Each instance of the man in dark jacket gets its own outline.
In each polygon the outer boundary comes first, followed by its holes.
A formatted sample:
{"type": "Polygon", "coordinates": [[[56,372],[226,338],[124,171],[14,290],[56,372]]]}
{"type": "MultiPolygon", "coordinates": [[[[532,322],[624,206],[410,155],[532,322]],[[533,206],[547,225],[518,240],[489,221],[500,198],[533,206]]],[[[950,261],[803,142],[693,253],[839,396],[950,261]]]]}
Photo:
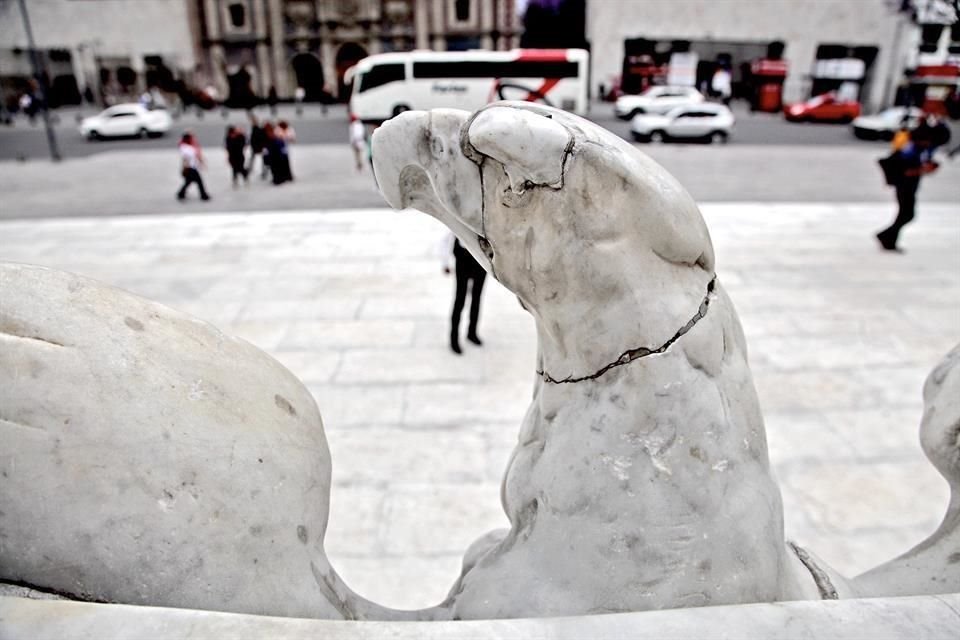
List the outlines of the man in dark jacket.
{"type": "MultiPolygon", "coordinates": [[[[457,354],[463,353],[459,341],[459,328],[461,315],[464,307],[469,283],[471,292],[470,317],[467,335],[469,341],[479,346],[482,342],[477,334],[481,296],[486,276],[486,272],[467,250],[450,234],[449,238],[453,240],[452,245],[452,254],[455,260],[456,293],[451,318],[450,348],[457,354]]],[[[450,266],[445,260],[444,271],[450,274],[450,266]]]]}
{"type": "Polygon", "coordinates": [[[903,148],[896,152],[900,162],[901,177],[894,183],[898,205],[898,215],[890,226],[875,235],[885,251],[902,252],[898,245],[899,234],[902,228],[915,218],[916,197],[921,177],[936,170],[939,165],[932,161],[932,152],[936,142],[934,132],[929,128],[919,127],[912,132],[910,140],[903,148]]]}
{"type": "Polygon", "coordinates": [[[250,140],[251,154],[248,168],[247,169],[248,174],[253,173],[255,161],[258,156],[261,158],[261,179],[267,179],[269,172],[269,165],[264,154],[264,150],[267,143],[267,137],[264,128],[259,124],[255,115],[251,112],[249,115],[251,125],[250,140]]]}

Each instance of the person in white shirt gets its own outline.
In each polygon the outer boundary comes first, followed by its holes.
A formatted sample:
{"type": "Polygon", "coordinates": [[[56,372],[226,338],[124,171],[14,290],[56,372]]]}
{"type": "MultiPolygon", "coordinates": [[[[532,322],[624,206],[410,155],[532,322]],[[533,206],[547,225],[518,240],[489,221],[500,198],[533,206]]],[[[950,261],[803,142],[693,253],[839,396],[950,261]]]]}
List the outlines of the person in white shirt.
{"type": "Polygon", "coordinates": [[[718,67],[712,77],[711,82],[711,90],[721,101],[724,105],[729,105],[732,95],[732,77],[730,71],[723,67],[718,67]]]}
{"type": "Polygon", "coordinates": [[[200,170],[205,165],[199,144],[192,133],[186,132],[181,138],[178,148],[181,160],[181,172],[184,182],[177,194],[177,199],[183,201],[186,197],[186,192],[190,184],[197,183],[201,199],[206,201],[211,199],[207,193],[200,174],[200,170]]]}
{"type": "Polygon", "coordinates": [[[349,128],[349,140],[355,159],[356,168],[358,172],[362,172],[363,168],[363,159],[367,149],[367,140],[366,129],[363,123],[355,116],[351,115],[351,120],[349,128]]]}

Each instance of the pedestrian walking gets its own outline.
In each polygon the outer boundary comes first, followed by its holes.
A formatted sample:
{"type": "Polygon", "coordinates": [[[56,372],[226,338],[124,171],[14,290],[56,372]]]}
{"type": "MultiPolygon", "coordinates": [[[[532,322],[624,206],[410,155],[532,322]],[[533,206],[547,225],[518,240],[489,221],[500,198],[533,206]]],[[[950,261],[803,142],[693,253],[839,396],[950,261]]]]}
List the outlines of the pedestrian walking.
{"type": "Polygon", "coordinates": [[[266,150],[267,138],[264,126],[260,125],[255,114],[249,112],[249,119],[251,126],[249,144],[250,142],[251,153],[247,170],[248,175],[254,173],[255,161],[259,157],[261,161],[261,179],[266,179],[269,175],[269,165],[267,161],[266,150]]]}
{"type": "Polygon", "coordinates": [[[297,86],[294,92],[294,99],[296,106],[296,113],[298,116],[302,115],[303,110],[303,106],[302,106],[306,96],[306,90],[301,86],[297,86]]]}
{"type": "Polygon", "coordinates": [[[893,184],[898,205],[898,212],[894,221],[890,226],[875,235],[884,250],[902,253],[903,251],[898,245],[901,229],[915,218],[916,198],[922,176],[936,171],[939,165],[931,159],[934,145],[931,130],[919,128],[912,133],[909,141],[891,156],[897,166],[893,184]]]}
{"type": "Polygon", "coordinates": [[[272,144],[268,144],[269,155],[273,177],[273,184],[277,185],[294,181],[290,158],[290,146],[296,139],[295,130],[284,120],[280,120],[272,130],[272,144]]]}
{"type": "Polygon", "coordinates": [[[279,185],[293,179],[290,168],[287,144],[280,129],[279,125],[275,126],[268,122],[265,126],[266,137],[265,160],[269,163],[273,185],[279,185]]]}
{"type": "Polygon", "coordinates": [[[276,116],[277,112],[277,105],[279,101],[278,93],[275,87],[271,85],[268,91],[267,102],[269,106],[270,112],[272,116],[276,116]]]}
{"type": "Polygon", "coordinates": [[[459,329],[461,316],[466,300],[468,284],[471,292],[470,312],[467,339],[474,344],[480,346],[482,342],[477,333],[481,298],[486,276],[486,272],[482,267],[450,232],[445,239],[444,264],[443,269],[446,274],[451,274],[451,257],[455,263],[453,267],[456,281],[455,296],[451,317],[450,344],[451,350],[458,355],[462,353],[459,340],[459,329]]]}
{"type": "Polygon", "coordinates": [[[349,140],[354,155],[356,168],[357,172],[362,172],[363,168],[363,159],[367,152],[367,140],[366,129],[363,123],[355,115],[350,115],[351,120],[349,128],[349,140]]]}
{"type": "Polygon", "coordinates": [[[206,201],[211,199],[206,190],[199,170],[205,166],[201,148],[192,133],[186,132],[181,138],[178,148],[181,160],[181,172],[184,182],[177,194],[177,199],[183,201],[186,197],[186,192],[190,184],[196,183],[202,200],[206,201]]]}
{"type": "Polygon", "coordinates": [[[732,77],[730,71],[722,66],[718,66],[711,79],[711,93],[717,97],[725,105],[729,106],[732,95],[732,77]]]}
{"type": "Polygon", "coordinates": [[[234,125],[229,125],[227,129],[225,140],[225,148],[227,152],[227,158],[232,170],[232,183],[235,188],[238,183],[238,177],[243,177],[244,183],[248,183],[248,172],[246,166],[245,150],[247,143],[246,135],[240,128],[234,125]]]}

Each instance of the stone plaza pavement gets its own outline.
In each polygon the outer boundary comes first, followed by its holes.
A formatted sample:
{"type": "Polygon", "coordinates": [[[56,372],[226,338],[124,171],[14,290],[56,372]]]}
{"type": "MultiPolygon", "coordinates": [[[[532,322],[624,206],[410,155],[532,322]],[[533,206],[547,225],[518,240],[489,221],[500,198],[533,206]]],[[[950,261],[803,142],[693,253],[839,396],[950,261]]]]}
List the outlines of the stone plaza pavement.
{"type": "MultiPolygon", "coordinates": [[[[479,535],[507,524],[499,505],[499,484],[532,389],[535,345],[532,321],[503,287],[488,278],[480,330],[486,344],[455,357],[446,346],[453,281],[442,274],[436,246],[444,230],[432,219],[418,213],[369,210],[160,215],[0,221],[0,260],[32,263],[79,272],[196,315],[267,350],[306,383],[320,406],[334,463],[332,505],[326,547],[337,570],[356,591],[383,604],[410,609],[439,603],[456,576],[462,551],[479,535]]],[[[947,485],[923,456],[918,444],[922,383],[932,367],[960,338],[960,205],[920,203],[918,220],[904,232],[904,255],[879,252],[872,235],[892,216],[892,204],[753,203],[706,203],[701,206],[716,245],[719,276],[737,306],[745,328],[756,384],[765,415],[772,463],[783,493],[788,536],[850,576],[906,551],[936,528],[947,504],[947,485]]]]}

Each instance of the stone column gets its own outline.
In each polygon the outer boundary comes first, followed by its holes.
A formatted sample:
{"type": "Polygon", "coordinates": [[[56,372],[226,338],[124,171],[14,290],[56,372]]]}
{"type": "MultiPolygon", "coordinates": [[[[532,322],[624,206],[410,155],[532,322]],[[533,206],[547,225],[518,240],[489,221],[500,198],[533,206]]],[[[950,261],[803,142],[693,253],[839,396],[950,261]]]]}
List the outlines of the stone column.
{"type": "Polygon", "coordinates": [[[278,95],[282,97],[289,97],[290,93],[288,85],[287,60],[284,27],[284,20],[281,0],[267,0],[269,9],[270,36],[272,59],[272,81],[278,95]]]}
{"type": "Polygon", "coordinates": [[[431,48],[438,51],[442,51],[446,50],[446,41],[444,36],[446,32],[446,26],[444,23],[445,10],[443,5],[446,0],[431,0],[430,5],[430,28],[432,35],[432,44],[431,48]]]}
{"type": "Polygon", "coordinates": [[[228,85],[224,68],[225,60],[224,47],[218,42],[222,36],[220,25],[221,15],[219,9],[219,3],[214,0],[204,0],[204,4],[206,28],[206,37],[214,43],[209,46],[207,60],[208,81],[216,88],[220,99],[225,99],[228,85]]]}
{"type": "Polygon", "coordinates": [[[495,17],[496,4],[495,0],[479,0],[476,5],[479,15],[480,40],[481,48],[488,50],[492,50],[494,46],[492,35],[496,22],[495,17]]]}
{"type": "Polygon", "coordinates": [[[137,81],[136,82],[136,87],[137,97],[146,90],[145,65],[142,52],[136,51],[131,53],[129,59],[130,68],[136,72],[137,81]]]}
{"type": "Polygon", "coordinates": [[[77,82],[78,88],[81,95],[82,103],[85,102],[82,97],[88,85],[85,60],[85,47],[78,45],[70,48],[72,72],[77,82]]]}
{"type": "Polygon", "coordinates": [[[255,22],[254,34],[256,39],[255,50],[257,76],[256,91],[261,97],[265,97],[270,86],[274,81],[269,59],[269,51],[266,42],[268,38],[267,26],[268,22],[263,0],[253,0],[253,14],[255,22]]]}
{"type": "Polygon", "coordinates": [[[415,49],[428,49],[430,45],[429,34],[429,12],[428,0],[416,0],[414,8],[415,44],[415,49]]]}
{"type": "Polygon", "coordinates": [[[328,30],[323,36],[320,46],[320,56],[324,77],[324,86],[336,99],[338,90],[338,84],[335,63],[335,46],[331,39],[332,38],[328,30]]]}

